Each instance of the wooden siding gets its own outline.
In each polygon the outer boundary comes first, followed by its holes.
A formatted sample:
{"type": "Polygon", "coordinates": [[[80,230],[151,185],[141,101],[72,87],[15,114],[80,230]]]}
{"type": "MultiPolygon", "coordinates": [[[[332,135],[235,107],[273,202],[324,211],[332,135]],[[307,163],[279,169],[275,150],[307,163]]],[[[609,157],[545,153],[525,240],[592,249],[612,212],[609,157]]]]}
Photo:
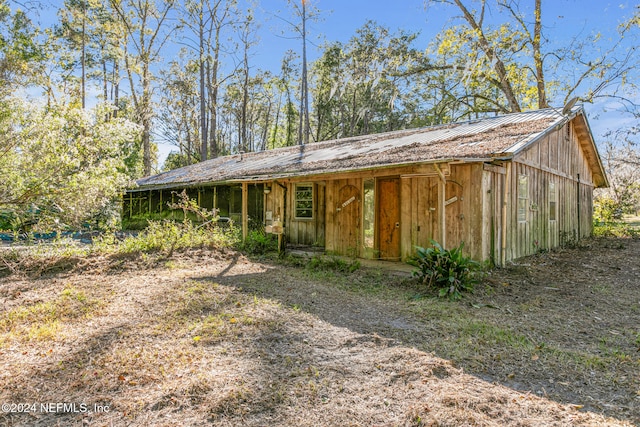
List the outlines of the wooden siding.
{"type": "Polygon", "coordinates": [[[424,177],[402,178],[401,185],[401,253],[404,260],[414,254],[415,246],[429,247],[431,240],[439,240],[438,215],[438,176],[433,177],[424,177]]]}
{"type": "Polygon", "coordinates": [[[559,246],[564,242],[591,234],[593,177],[588,161],[573,127],[570,123],[551,132],[515,156],[513,160],[490,163],[474,162],[400,167],[339,174],[330,179],[315,177],[271,183],[272,191],[265,198],[265,210],[272,212],[272,218],[284,220],[288,243],[307,245],[323,245],[327,251],[348,256],[380,256],[381,247],[380,216],[380,182],[391,178],[399,182],[400,255],[404,261],[413,254],[416,246],[430,246],[431,239],[443,243],[446,248],[452,248],[464,243],[464,252],[478,260],[488,260],[498,265],[510,260],[559,246]],[[375,208],[377,212],[374,249],[365,250],[362,232],[364,180],[376,179],[375,208]],[[312,219],[295,219],[295,183],[314,183],[314,215],[312,219]],[[518,221],[518,183],[520,175],[528,177],[525,220],[518,221]],[[549,197],[550,183],[554,184],[556,195],[555,220],[549,217],[550,201],[549,197]]]}
{"type": "Polygon", "coordinates": [[[588,165],[588,160],[577,139],[572,124],[567,125],[551,133],[539,142],[521,153],[516,157],[510,170],[511,189],[508,200],[507,233],[507,244],[506,260],[510,260],[559,246],[566,242],[589,236],[592,230],[592,210],[593,176],[588,165]],[[518,195],[518,178],[522,175],[527,176],[529,181],[527,214],[526,221],[518,221],[517,211],[518,195]],[[557,191],[555,220],[550,219],[549,183],[554,183],[557,191]]]}
{"type": "Polygon", "coordinates": [[[401,254],[405,260],[413,254],[416,246],[429,247],[432,240],[443,242],[439,212],[441,200],[444,200],[444,215],[446,234],[444,238],[446,248],[452,248],[464,243],[465,252],[478,259],[483,258],[483,194],[482,163],[450,165],[450,175],[446,179],[444,199],[439,197],[442,177],[437,176],[407,177],[402,179],[401,188],[401,254]]]}
{"type": "Polygon", "coordinates": [[[501,262],[503,238],[503,218],[504,194],[506,178],[506,168],[493,165],[484,165],[482,173],[482,181],[480,194],[482,198],[481,241],[477,259],[488,260],[492,263],[497,265],[501,262]]]}
{"type": "Polygon", "coordinates": [[[301,181],[297,183],[309,183],[313,184],[313,204],[314,210],[312,218],[305,219],[295,218],[295,186],[296,182],[286,181],[288,182],[278,182],[266,183],[272,189],[265,197],[265,212],[271,212],[271,220],[267,219],[267,215],[265,215],[265,225],[272,225],[275,220],[283,221],[287,238],[287,242],[296,245],[313,245],[324,246],[325,242],[325,188],[324,183],[313,183],[309,181],[301,181]]]}
{"type": "Polygon", "coordinates": [[[361,212],[363,180],[359,178],[352,178],[327,181],[325,190],[326,210],[326,250],[343,255],[358,257],[363,253],[362,243],[361,212]]]}
{"type": "Polygon", "coordinates": [[[446,219],[447,234],[446,247],[451,248],[464,244],[464,251],[475,258],[480,258],[482,253],[482,242],[483,236],[482,231],[483,195],[482,178],[483,170],[481,162],[472,164],[456,165],[451,165],[451,175],[447,180],[445,199],[448,204],[445,208],[447,214],[446,219]]]}
{"type": "MultiPolygon", "coordinates": [[[[323,184],[313,183],[313,218],[305,219],[295,218],[295,187],[296,183],[288,183],[287,198],[287,208],[287,238],[289,243],[299,245],[315,245],[324,246],[325,240],[324,236],[325,222],[325,188],[323,184]]],[[[299,183],[309,183],[311,182],[303,181],[299,183]]]]}

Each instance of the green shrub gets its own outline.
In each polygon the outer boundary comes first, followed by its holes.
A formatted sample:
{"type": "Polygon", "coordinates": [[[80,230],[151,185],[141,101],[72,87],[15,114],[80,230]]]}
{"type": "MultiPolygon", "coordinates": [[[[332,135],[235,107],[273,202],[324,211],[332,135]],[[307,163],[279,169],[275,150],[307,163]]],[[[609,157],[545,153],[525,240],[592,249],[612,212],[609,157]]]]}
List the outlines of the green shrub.
{"type": "Polygon", "coordinates": [[[596,197],[594,201],[594,220],[598,223],[609,223],[621,220],[624,212],[624,206],[612,198],[607,196],[596,197]]]}
{"type": "Polygon", "coordinates": [[[594,221],[594,225],[593,232],[594,237],[602,237],[625,238],[636,238],[640,237],[640,230],[639,230],[628,224],[623,222],[612,222],[606,223],[598,222],[594,221]]]}
{"type": "Polygon", "coordinates": [[[472,271],[480,265],[462,253],[463,244],[450,250],[446,250],[438,243],[432,240],[430,248],[416,247],[416,255],[408,262],[414,266],[419,268],[412,273],[428,288],[436,288],[440,297],[447,297],[453,300],[457,300],[461,298],[463,293],[473,291],[473,285],[475,281],[472,271]]]}
{"type": "Polygon", "coordinates": [[[333,271],[343,273],[352,273],[360,268],[360,262],[354,259],[346,260],[336,256],[313,256],[305,266],[308,269],[315,271],[333,271]]]}
{"type": "Polygon", "coordinates": [[[95,252],[117,253],[124,254],[142,252],[151,252],[158,251],[172,254],[175,249],[199,247],[231,247],[239,241],[239,230],[234,227],[203,227],[194,224],[190,221],[180,222],[166,220],[162,221],[149,221],[147,228],[138,234],[128,236],[121,241],[112,234],[105,234],[99,239],[94,240],[94,248],[95,252]]]}
{"type": "Polygon", "coordinates": [[[264,233],[264,230],[254,230],[248,232],[245,240],[240,247],[245,252],[256,255],[262,255],[270,252],[274,252],[278,250],[278,241],[276,235],[264,233]]]}

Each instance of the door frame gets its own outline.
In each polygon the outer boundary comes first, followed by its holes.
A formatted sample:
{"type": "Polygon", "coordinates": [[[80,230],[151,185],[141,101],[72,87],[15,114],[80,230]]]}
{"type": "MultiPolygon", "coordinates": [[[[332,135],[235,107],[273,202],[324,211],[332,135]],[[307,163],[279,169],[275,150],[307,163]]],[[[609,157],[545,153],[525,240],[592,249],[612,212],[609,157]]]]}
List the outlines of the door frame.
{"type": "Polygon", "coordinates": [[[401,231],[402,227],[401,214],[401,178],[397,175],[392,176],[376,177],[375,180],[375,216],[374,243],[376,250],[378,259],[401,260],[402,255],[401,240],[401,231]],[[381,236],[381,206],[382,193],[380,190],[380,181],[395,181],[397,186],[397,195],[395,203],[396,211],[396,222],[398,225],[396,230],[397,234],[396,238],[397,242],[394,248],[396,256],[390,257],[382,257],[381,244],[381,240],[383,236],[381,236]]]}

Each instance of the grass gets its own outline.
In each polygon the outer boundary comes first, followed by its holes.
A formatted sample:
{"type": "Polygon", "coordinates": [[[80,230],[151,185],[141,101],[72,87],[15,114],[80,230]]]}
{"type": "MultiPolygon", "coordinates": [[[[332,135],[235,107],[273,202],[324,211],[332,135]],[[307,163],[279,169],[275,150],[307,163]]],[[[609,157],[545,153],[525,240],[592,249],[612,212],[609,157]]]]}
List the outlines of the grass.
{"type": "Polygon", "coordinates": [[[0,331],[2,331],[1,341],[7,343],[15,340],[22,341],[45,341],[58,339],[61,335],[65,324],[71,322],[85,320],[94,315],[105,302],[98,299],[90,298],[83,291],[67,285],[57,296],[50,300],[24,306],[20,306],[6,312],[0,318],[0,331]]]}
{"type": "Polygon", "coordinates": [[[230,247],[239,243],[240,230],[233,227],[228,228],[216,227],[201,227],[189,221],[180,223],[168,220],[163,221],[151,221],[146,229],[136,235],[130,235],[120,241],[113,235],[108,234],[97,240],[92,247],[94,252],[124,254],[151,252],[162,252],[168,254],[172,254],[174,250],[188,248],[207,247],[211,248],[220,247],[230,247]]]}
{"type": "Polygon", "coordinates": [[[594,223],[593,235],[596,237],[623,238],[636,238],[640,237],[640,223],[635,218],[632,220],[608,223],[594,223]]]}
{"type": "MultiPolygon", "coordinates": [[[[598,421],[585,412],[561,408],[569,402],[588,406],[588,410],[630,420],[640,413],[632,407],[640,363],[635,350],[640,346],[640,331],[637,327],[637,291],[632,285],[620,290],[607,274],[614,272],[618,283],[627,283],[634,277],[615,267],[635,262],[636,246],[627,243],[621,248],[598,246],[598,258],[577,249],[536,256],[526,270],[498,270],[459,303],[424,294],[416,282],[381,270],[362,268],[348,259],[327,257],[254,263],[236,253],[223,258],[219,249],[208,252],[210,258],[197,258],[170,245],[143,252],[148,260],[122,258],[117,270],[95,258],[82,259],[83,271],[41,276],[35,280],[16,275],[0,283],[23,293],[7,299],[9,305],[0,317],[0,337],[4,371],[16,374],[0,378],[0,399],[33,400],[33,388],[40,388],[37,397],[75,399],[98,398],[114,407],[112,418],[96,418],[98,424],[128,425],[157,424],[176,416],[184,425],[221,424],[286,425],[446,425],[457,424],[504,425],[521,418],[535,425],[596,425],[598,421]],[[607,262],[589,270],[599,275],[574,278],[561,257],[572,263],[607,262]],[[52,353],[37,364],[28,359],[34,345],[52,353]],[[567,300],[583,309],[566,311],[567,300]],[[633,396],[621,403],[619,395],[633,396]],[[629,258],[616,259],[627,250],[629,258]]],[[[71,415],[61,415],[57,422],[72,424],[71,415]]]]}

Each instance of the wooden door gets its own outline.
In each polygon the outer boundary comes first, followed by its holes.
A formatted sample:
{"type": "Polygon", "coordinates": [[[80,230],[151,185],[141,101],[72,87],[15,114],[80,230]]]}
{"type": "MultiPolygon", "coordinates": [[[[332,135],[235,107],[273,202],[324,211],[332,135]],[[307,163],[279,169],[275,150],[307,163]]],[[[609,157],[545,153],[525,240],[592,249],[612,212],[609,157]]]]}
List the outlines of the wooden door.
{"type": "Polygon", "coordinates": [[[378,180],[378,241],[379,257],[382,259],[391,259],[395,260],[400,259],[400,182],[398,178],[386,178],[378,180]]]}
{"type": "Polygon", "coordinates": [[[451,181],[447,181],[446,185],[445,198],[446,232],[446,243],[445,248],[450,249],[458,246],[462,243],[463,235],[464,218],[463,211],[463,187],[456,182],[451,181]]]}
{"type": "Polygon", "coordinates": [[[437,241],[439,238],[438,200],[439,178],[435,177],[418,177],[413,179],[412,203],[415,205],[413,215],[415,227],[413,231],[412,245],[415,245],[427,248],[431,246],[431,240],[437,241]]]}
{"type": "Polygon", "coordinates": [[[336,211],[337,239],[336,248],[339,254],[355,257],[359,255],[360,229],[360,208],[361,202],[359,189],[352,185],[345,185],[339,189],[336,211]]]}

